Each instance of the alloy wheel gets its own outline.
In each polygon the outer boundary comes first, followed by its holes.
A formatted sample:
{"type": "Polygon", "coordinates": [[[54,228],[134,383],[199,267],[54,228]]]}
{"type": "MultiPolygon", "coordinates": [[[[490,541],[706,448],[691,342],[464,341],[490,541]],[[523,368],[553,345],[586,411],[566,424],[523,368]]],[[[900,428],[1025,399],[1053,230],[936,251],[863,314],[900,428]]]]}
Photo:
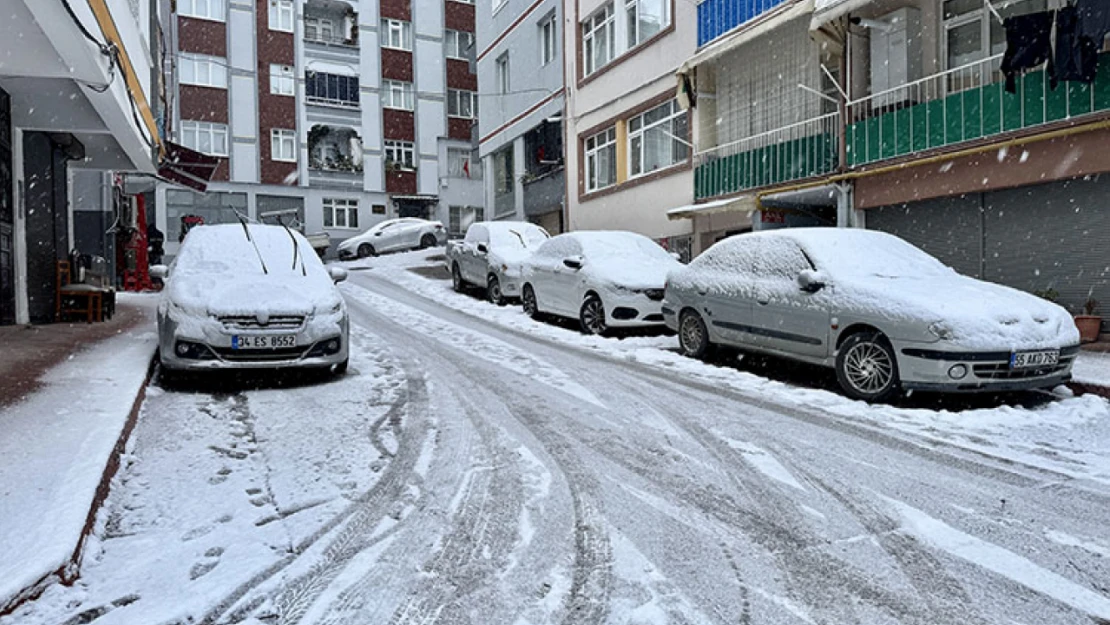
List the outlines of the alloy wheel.
{"type": "Polygon", "coordinates": [[[599,335],[604,333],[607,328],[606,324],[604,307],[600,299],[595,296],[589,296],[583,304],[580,313],[580,321],[583,331],[588,334],[599,335]]]}
{"type": "Polygon", "coordinates": [[[861,394],[870,396],[880,394],[891,385],[894,379],[894,364],[887,350],[873,341],[861,341],[849,347],[844,357],[843,371],[845,379],[852,388],[861,394]]]}
{"type": "Polygon", "coordinates": [[[495,276],[490,276],[487,285],[487,296],[489,301],[494,304],[499,306],[504,304],[504,299],[502,295],[498,278],[495,276]]]}
{"type": "Polygon", "coordinates": [[[525,313],[530,317],[534,319],[538,317],[538,305],[534,291],[531,285],[525,285],[522,292],[522,305],[525,313]]]}
{"type": "Polygon", "coordinates": [[[708,342],[704,323],[696,313],[687,312],[682,317],[679,329],[680,346],[684,354],[688,356],[699,357],[705,354],[708,342]]]}

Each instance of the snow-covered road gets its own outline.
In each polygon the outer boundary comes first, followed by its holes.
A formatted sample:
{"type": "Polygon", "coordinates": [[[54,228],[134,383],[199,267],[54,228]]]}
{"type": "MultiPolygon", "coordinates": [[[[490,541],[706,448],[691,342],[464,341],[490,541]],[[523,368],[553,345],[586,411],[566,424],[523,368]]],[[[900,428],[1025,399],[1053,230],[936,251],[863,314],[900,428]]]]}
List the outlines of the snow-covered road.
{"type": "Polygon", "coordinates": [[[798,402],[783,402],[780,394],[689,375],[649,359],[600,358],[586,346],[460,312],[367,272],[354,272],[348,287],[355,347],[351,374],[338,381],[280,389],[207,393],[155,392],[147,400],[128,464],[114,487],[80,581],[74,588],[56,587],[0,624],[114,623],[539,624],[783,623],[1056,624],[1110,622],[1110,485],[1044,464],[1001,458],[921,432],[862,419],[798,402]]]}

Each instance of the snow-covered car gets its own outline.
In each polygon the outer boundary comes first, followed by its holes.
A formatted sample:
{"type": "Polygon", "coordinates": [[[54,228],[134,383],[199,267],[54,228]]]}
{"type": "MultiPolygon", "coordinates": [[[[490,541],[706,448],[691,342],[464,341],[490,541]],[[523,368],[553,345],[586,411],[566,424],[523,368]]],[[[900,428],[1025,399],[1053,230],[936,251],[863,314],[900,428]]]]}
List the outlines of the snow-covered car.
{"type": "Polygon", "coordinates": [[[611,327],[642,327],[662,325],[664,320],[661,309],[666,277],[670,271],[681,267],[677,260],[651,239],[637,233],[618,231],[579,231],[555,236],[543,243],[524,261],[521,297],[524,311],[533,318],[550,314],[579,320],[583,333],[601,334],[611,327]]]}
{"type": "Polygon", "coordinates": [[[669,275],[663,309],[667,325],[677,331],[683,353],[700,358],[719,345],[738,347],[834,368],[841,387],[850,397],[871,401],[885,401],[900,389],[938,391],[1003,391],[1050,388],[1070,379],[1070,369],[1079,349],[1079,336],[1071,315],[1061,307],[1024,292],[961,275],[928,254],[893,235],[872,231],[830,228],[794,228],[738,235],[719,242],[691,263],[669,275]]]}
{"type": "Polygon", "coordinates": [[[337,249],[340,259],[345,260],[356,258],[363,258],[389,252],[423,249],[445,244],[447,240],[447,233],[442,223],[438,221],[432,221],[416,218],[400,218],[382,221],[360,234],[345,240],[339,244],[337,249]]]}
{"type": "Polygon", "coordinates": [[[252,224],[223,224],[197,227],[189,231],[171,267],[153,266],[150,273],[167,281],[158,309],[159,358],[165,371],[260,368],[269,369],[292,367],[331,368],[336,374],[346,371],[348,360],[348,311],[336,284],[348,277],[345,268],[324,266],[301,233],[279,226],[252,224]]]}
{"type": "Polygon", "coordinates": [[[505,304],[509,298],[518,298],[520,294],[522,263],[535,249],[551,236],[542,227],[526,222],[496,221],[492,222],[477,222],[470,225],[463,240],[449,242],[446,249],[445,264],[452,277],[454,289],[460,293],[470,285],[484,287],[489,301],[499,305],[505,304]]]}

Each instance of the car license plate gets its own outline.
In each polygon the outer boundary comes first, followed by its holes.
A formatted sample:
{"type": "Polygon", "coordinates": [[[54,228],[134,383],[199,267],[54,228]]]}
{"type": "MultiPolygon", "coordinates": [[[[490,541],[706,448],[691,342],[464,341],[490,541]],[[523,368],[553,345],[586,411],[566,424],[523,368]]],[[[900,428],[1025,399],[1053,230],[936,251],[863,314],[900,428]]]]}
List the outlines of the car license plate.
{"type": "Polygon", "coordinates": [[[1016,352],[1011,355],[1010,366],[1011,369],[1023,369],[1039,367],[1055,366],[1058,362],[1059,358],[1059,350],[1044,350],[1041,351],[1016,352]]]}
{"type": "Polygon", "coordinates": [[[243,335],[243,336],[232,336],[232,349],[271,349],[294,348],[297,344],[295,335],[243,335]]]}

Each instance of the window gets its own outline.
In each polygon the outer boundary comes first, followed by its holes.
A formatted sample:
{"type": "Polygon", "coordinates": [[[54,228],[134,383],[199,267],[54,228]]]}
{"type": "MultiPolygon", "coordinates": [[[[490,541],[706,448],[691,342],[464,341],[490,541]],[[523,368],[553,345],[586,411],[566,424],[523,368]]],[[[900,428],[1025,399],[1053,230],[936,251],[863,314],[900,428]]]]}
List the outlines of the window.
{"type": "Polygon", "coordinates": [[[223,124],[182,120],[180,131],[180,142],[188,148],[207,154],[217,156],[228,156],[228,127],[223,124]]]}
{"type": "Polygon", "coordinates": [[[358,214],[358,200],[354,199],[324,198],[323,203],[324,228],[358,229],[359,225],[358,214]]]}
{"type": "MultiPolygon", "coordinates": [[[[946,69],[955,69],[1003,53],[1006,47],[1005,31],[1000,21],[986,8],[981,0],[945,0],[943,9],[944,31],[943,45],[945,53],[946,69]]],[[[1000,70],[1000,64],[997,60],[990,68],[977,68],[952,74],[949,79],[952,90],[966,89],[999,78],[990,74],[1000,70]]],[[[1008,2],[996,2],[996,9],[1003,19],[1021,14],[1043,11],[1049,8],[1045,0],[1012,0],[1008,2]]]]}
{"type": "Polygon", "coordinates": [[[450,235],[461,236],[467,232],[471,224],[484,220],[484,209],[481,207],[465,206],[449,206],[449,219],[448,230],[450,235]]]}
{"type": "Polygon", "coordinates": [[[582,23],[582,36],[585,74],[589,76],[609,63],[615,57],[615,22],[612,4],[608,4],[582,23]]]}
{"type": "Polygon", "coordinates": [[[222,58],[201,55],[183,54],[179,56],[179,77],[182,84],[196,85],[219,88],[227,88],[227,75],[226,60],[222,58]]]}
{"type": "Polygon", "coordinates": [[[448,115],[452,117],[465,118],[472,119],[477,117],[477,94],[471,91],[447,89],[447,97],[448,115]]]}
{"type": "Polygon", "coordinates": [[[413,88],[411,83],[389,80],[384,80],[382,85],[383,91],[383,107],[390,108],[408,110],[413,110],[414,106],[413,88]]]}
{"type": "Polygon", "coordinates": [[[318,42],[329,43],[336,41],[335,30],[335,24],[331,19],[312,17],[305,17],[305,39],[318,42]]]}
{"type": "Polygon", "coordinates": [[[294,8],[292,0],[269,0],[269,26],[270,30],[289,32],[294,32],[294,8]]]}
{"type": "Polygon", "coordinates": [[[669,25],[670,21],[669,10],[669,0],[628,0],[626,4],[627,18],[627,30],[628,48],[632,48],[656,35],[669,25]]]}
{"type": "Polygon", "coordinates": [[[495,63],[496,67],[496,76],[498,92],[502,94],[508,93],[510,88],[509,65],[509,59],[507,51],[497,58],[495,63]]]}
{"type": "Polygon", "coordinates": [[[539,27],[540,31],[541,59],[541,65],[546,65],[550,63],[555,59],[557,46],[556,29],[556,23],[554,13],[542,20],[539,27]]]}
{"type": "Polygon", "coordinates": [[[456,178],[462,178],[481,179],[481,167],[475,165],[472,159],[472,152],[470,149],[458,148],[448,148],[448,176],[456,178]]]}
{"type": "Polygon", "coordinates": [[[471,58],[474,44],[474,35],[468,32],[452,30],[449,29],[445,31],[445,53],[448,58],[467,60],[471,58]]]}
{"type": "Polygon", "coordinates": [[[413,142],[385,140],[384,145],[385,158],[387,166],[391,166],[406,169],[415,169],[415,151],[413,142]]]}
{"type": "Polygon", "coordinates": [[[688,120],[686,111],[682,110],[675,99],[630,119],[628,125],[630,176],[634,177],[687,161],[689,154],[688,147],[684,142],[688,134],[688,120]]]}
{"type": "Polygon", "coordinates": [[[616,181],[616,157],[615,128],[610,128],[586,139],[585,146],[586,176],[586,191],[594,191],[614,185],[616,181]]]}
{"type": "Polygon", "coordinates": [[[271,157],[273,161],[296,162],[296,134],[294,130],[278,129],[272,129],[271,134],[271,157]]]}
{"type": "Polygon", "coordinates": [[[493,159],[493,168],[495,191],[497,195],[513,194],[515,190],[513,150],[513,146],[509,145],[494,154],[493,159]]]}
{"type": "Polygon", "coordinates": [[[382,47],[410,51],[412,50],[412,34],[410,22],[390,19],[382,19],[381,23],[382,35],[382,47]]]}
{"type": "Polygon", "coordinates": [[[305,94],[309,102],[330,104],[357,108],[359,104],[359,85],[357,76],[348,76],[309,71],[306,75],[305,94]]]}
{"type": "Polygon", "coordinates": [[[270,64],[270,94],[293,96],[295,93],[295,81],[292,67],[284,65],[270,64]]]}
{"type": "Polygon", "coordinates": [[[178,0],[177,7],[178,14],[184,16],[220,21],[225,21],[225,0],[178,0]]]}

